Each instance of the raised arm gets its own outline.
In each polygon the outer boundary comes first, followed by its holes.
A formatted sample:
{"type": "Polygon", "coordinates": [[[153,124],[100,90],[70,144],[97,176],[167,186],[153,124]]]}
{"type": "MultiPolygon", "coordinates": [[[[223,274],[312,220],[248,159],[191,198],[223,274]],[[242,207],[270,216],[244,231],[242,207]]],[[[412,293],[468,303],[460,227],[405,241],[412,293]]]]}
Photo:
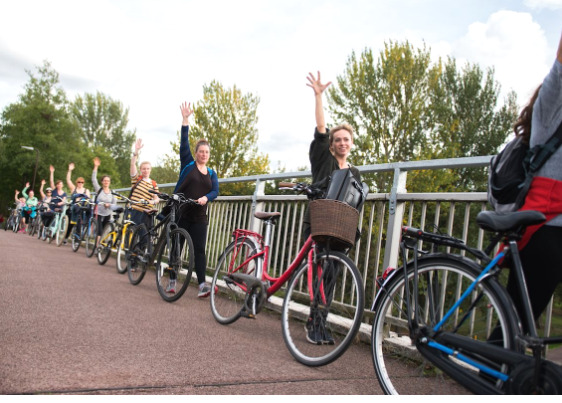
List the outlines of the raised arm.
{"type": "Polygon", "coordinates": [[[50,165],[49,170],[50,168],[50,186],[53,190],[55,188],[54,179],[54,173],[55,169],[54,166],[50,165]]]}
{"type": "Polygon", "coordinates": [[[44,200],[46,196],[43,190],[44,186],[46,182],[43,178],[41,181],[40,190],[41,199],[44,200]]]}
{"type": "Polygon", "coordinates": [[[22,189],[22,194],[25,199],[27,200],[29,197],[27,193],[27,189],[29,188],[29,182],[27,182],[23,190],[22,189]]]}
{"type": "Polygon", "coordinates": [[[98,168],[100,164],[100,159],[97,157],[95,157],[93,161],[94,163],[94,168],[93,168],[91,180],[94,187],[94,191],[97,192],[98,192],[101,187],[100,186],[97,180],[97,174],[98,168]]]}
{"type": "Polygon", "coordinates": [[[68,169],[66,177],[67,186],[69,187],[70,191],[70,193],[73,193],[76,187],[73,183],[71,179],[71,174],[75,167],[74,163],[70,163],[68,169]]]}
{"type": "Polygon", "coordinates": [[[322,97],[325,90],[331,83],[322,84],[321,80],[321,76],[320,72],[317,72],[317,78],[315,78],[313,74],[309,73],[307,80],[310,82],[306,85],[313,89],[315,97],[315,116],[317,129],[319,133],[326,133],[326,126],[324,114],[322,97]]]}
{"type": "Polygon", "coordinates": [[[136,166],[139,154],[143,146],[142,139],[139,138],[135,143],[135,151],[132,156],[131,160],[130,169],[130,173],[131,177],[136,177],[138,172],[137,171],[137,166],[136,166]]]}
{"type": "Polygon", "coordinates": [[[190,103],[183,102],[180,106],[182,117],[182,123],[180,141],[180,173],[187,164],[193,161],[193,157],[189,145],[189,117],[193,114],[193,110],[190,103]]]}
{"type": "Polygon", "coordinates": [[[18,197],[20,192],[18,191],[20,190],[15,190],[15,199],[16,203],[19,203],[20,202],[18,197]]]}

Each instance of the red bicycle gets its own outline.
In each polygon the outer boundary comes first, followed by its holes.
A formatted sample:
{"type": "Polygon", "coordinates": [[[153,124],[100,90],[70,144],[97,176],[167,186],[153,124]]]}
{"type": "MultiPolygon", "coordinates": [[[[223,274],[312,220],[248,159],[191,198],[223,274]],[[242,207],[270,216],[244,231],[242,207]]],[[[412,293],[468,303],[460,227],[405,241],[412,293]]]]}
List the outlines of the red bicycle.
{"type": "MultiPolygon", "coordinates": [[[[234,322],[241,317],[255,318],[268,300],[273,305],[281,305],[283,338],[290,352],[297,361],[309,366],[319,366],[328,364],[342,355],[352,342],[360,326],[364,307],[364,292],[362,278],[354,263],[343,252],[330,250],[329,244],[318,244],[310,236],[299,251],[295,259],[277,279],[268,274],[268,264],[271,251],[273,228],[281,214],[277,212],[257,212],[254,216],[264,222],[264,234],[237,228],[233,233],[233,242],[228,245],[219,259],[212,281],[210,301],[213,315],[218,322],[226,325],[234,322]]],[[[311,186],[299,183],[281,183],[280,188],[306,193],[310,200],[316,198],[319,191],[311,186]]],[[[354,237],[357,226],[356,221],[352,232],[354,237]]]]}

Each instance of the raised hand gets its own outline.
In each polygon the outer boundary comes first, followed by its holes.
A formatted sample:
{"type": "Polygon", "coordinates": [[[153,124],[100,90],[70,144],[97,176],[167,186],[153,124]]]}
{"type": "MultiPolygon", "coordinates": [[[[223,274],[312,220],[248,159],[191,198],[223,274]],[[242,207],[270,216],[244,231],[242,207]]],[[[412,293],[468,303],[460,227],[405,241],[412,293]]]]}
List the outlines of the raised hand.
{"type": "Polygon", "coordinates": [[[180,105],[180,108],[184,122],[187,121],[187,120],[193,113],[194,112],[191,106],[191,103],[184,102],[184,103],[180,105]]]}
{"type": "Polygon", "coordinates": [[[330,85],[331,85],[331,82],[325,83],[327,84],[322,84],[321,79],[321,75],[319,71],[317,73],[317,78],[315,78],[313,74],[309,72],[307,79],[309,82],[309,84],[305,84],[310,87],[314,90],[315,95],[318,95],[323,93],[326,88],[330,85]]]}
{"type": "Polygon", "coordinates": [[[45,178],[44,180],[43,178],[41,181],[41,186],[44,186],[46,182],[45,178]]]}
{"type": "Polygon", "coordinates": [[[51,173],[54,173],[55,169],[54,166],[50,165],[50,167],[49,168],[51,173]]]}
{"type": "Polygon", "coordinates": [[[96,156],[93,160],[94,165],[94,169],[97,169],[100,165],[101,163],[99,158],[97,157],[96,156]]]}
{"type": "Polygon", "coordinates": [[[135,153],[138,155],[140,151],[143,147],[142,139],[140,138],[136,140],[135,145],[135,153]]]}
{"type": "Polygon", "coordinates": [[[70,163],[68,167],[68,170],[71,171],[75,169],[75,165],[74,163],[70,163]]]}

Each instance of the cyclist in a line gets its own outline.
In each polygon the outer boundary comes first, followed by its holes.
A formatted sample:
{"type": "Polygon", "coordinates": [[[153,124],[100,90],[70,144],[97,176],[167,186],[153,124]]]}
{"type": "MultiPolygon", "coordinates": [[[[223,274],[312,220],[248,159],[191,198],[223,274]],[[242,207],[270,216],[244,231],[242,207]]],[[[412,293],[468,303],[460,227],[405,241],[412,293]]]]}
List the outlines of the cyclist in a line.
{"type": "Polygon", "coordinates": [[[41,216],[43,223],[45,227],[49,227],[54,217],[54,205],[52,201],[52,190],[49,186],[43,193],[43,189],[46,182],[43,178],[41,181],[40,192],[41,198],[40,206],[44,207],[45,211],[41,212],[41,216]]]}
{"type": "Polygon", "coordinates": [[[63,181],[59,179],[55,183],[54,178],[54,173],[55,169],[54,166],[50,165],[50,187],[54,190],[52,191],[53,205],[53,211],[61,211],[62,207],[66,202],[67,195],[63,188],[63,181]]]}
{"type": "MultiPolygon", "coordinates": [[[[150,178],[151,170],[151,164],[147,161],[142,162],[139,167],[140,175],[138,174],[136,163],[141,150],[143,147],[142,139],[139,138],[135,143],[135,151],[132,156],[130,165],[131,185],[131,191],[129,197],[133,202],[146,201],[150,204],[133,204],[130,219],[137,225],[144,223],[149,231],[153,226],[153,216],[152,212],[155,210],[155,206],[160,201],[156,194],[150,193],[150,191],[159,191],[156,181],[150,178]]],[[[144,233],[140,233],[141,238],[144,242],[148,241],[144,233]]]]}
{"type": "MultiPolygon", "coordinates": [[[[358,169],[350,164],[347,160],[353,145],[353,128],[348,124],[341,124],[330,129],[327,128],[324,114],[322,97],[325,90],[330,86],[331,82],[325,84],[321,83],[321,76],[319,71],[316,77],[310,72],[307,78],[309,87],[313,89],[315,100],[315,113],[316,127],[309,151],[309,159],[311,164],[312,178],[313,185],[326,192],[328,185],[328,179],[334,170],[349,168],[357,181],[361,184],[361,178],[358,169]]],[[[315,313],[316,308],[313,304],[306,326],[307,340],[313,344],[333,344],[334,340],[328,329],[324,325],[328,313],[326,309],[319,308],[315,313]]],[[[310,214],[307,207],[303,221],[303,227],[304,239],[307,239],[311,232],[310,227],[310,214]]],[[[331,294],[328,290],[325,294],[331,294]]]]}
{"type": "Polygon", "coordinates": [[[14,199],[16,204],[16,210],[18,215],[18,219],[20,228],[17,233],[22,232],[23,232],[22,229],[24,224],[23,215],[23,209],[25,206],[26,199],[22,195],[21,197],[19,196],[20,192],[19,190],[15,190],[15,195],[14,199]]]}
{"type": "Polygon", "coordinates": [[[30,185],[28,181],[22,191],[22,194],[25,199],[25,205],[23,208],[23,216],[24,222],[22,228],[23,232],[25,231],[30,220],[36,217],[37,211],[36,213],[38,203],[38,199],[34,195],[33,189],[30,189],[28,193],[27,191],[30,185]]]}
{"type": "MultiPolygon", "coordinates": [[[[73,203],[70,209],[70,220],[63,243],[66,243],[72,229],[76,223],[84,200],[90,199],[91,195],[89,190],[85,188],[85,181],[83,177],[78,177],[76,180],[76,185],[73,183],[71,178],[72,172],[75,168],[75,164],[70,162],[66,177],[67,185],[71,194],[71,199],[73,203]]],[[[80,233],[80,228],[77,228],[78,233],[80,233]]]]}
{"type": "MultiPolygon", "coordinates": [[[[562,280],[562,211],[562,147],[559,147],[536,174],[534,178],[524,204],[520,210],[537,210],[545,214],[548,222],[527,228],[519,245],[520,255],[534,318],[538,318],[547,306],[557,286],[562,280]]],[[[562,122],[562,37],[561,37],[553,66],[541,85],[534,93],[515,125],[515,133],[529,140],[530,147],[547,142],[562,122]]],[[[507,289],[518,311],[521,312],[522,306],[519,294],[516,290],[516,281],[511,270],[507,289]]]]}
{"type": "Polygon", "coordinates": [[[100,186],[97,179],[98,168],[101,163],[99,158],[95,157],[93,161],[94,163],[91,180],[96,193],[95,198],[95,202],[98,203],[97,208],[97,213],[98,217],[97,222],[97,228],[96,247],[98,244],[104,227],[111,219],[112,213],[117,207],[117,200],[116,196],[112,194],[110,187],[111,183],[111,178],[107,175],[102,176],[101,183],[103,184],[100,186]]]}
{"type": "MultiPolygon", "coordinates": [[[[194,113],[191,105],[184,102],[180,107],[182,118],[180,149],[180,159],[181,163],[179,178],[173,193],[183,193],[186,198],[190,198],[197,201],[198,205],[186,204],[181,208],[178,219],[178,226],[187,230],[193,242],[194,250],[195,269],[199,286],[198,298],[209,297],[211,290],[210,286],[205,280],[205,274],[207,263],[205,252],[208,222],[207,211],[207,204],[212,201],[218,196],[219,188],[217,175],[214,171],[206,166],[210,156],[210,144],[205,140],[199,140],[195,146],[195,157],[191,152],[189,142],[189,117],[194,113]]],[[[169,291],[175,291],[172,284],[169,291]]]]}

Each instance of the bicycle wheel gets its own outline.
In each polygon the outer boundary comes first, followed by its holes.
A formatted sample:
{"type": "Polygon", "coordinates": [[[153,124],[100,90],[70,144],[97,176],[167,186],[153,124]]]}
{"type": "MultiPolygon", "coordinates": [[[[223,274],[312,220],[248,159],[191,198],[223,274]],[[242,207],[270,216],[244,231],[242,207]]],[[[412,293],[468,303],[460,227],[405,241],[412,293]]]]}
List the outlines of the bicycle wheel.
{"type": "Polygon", "coordinates": [[[131,243],[133,232],[134,226],[128,224],[124,224],[126,225],[124,233],[118,248],[117,254],[116,265],[118,274],[124,274],[127,270],[127,260],[126,255],[131,243]]]}
{"type": "Polygon", "coordinates": [[[59,248],[62,245],[65,238],[69,220],[67,215],[65,214],[60,220],[59,227],[56,234],[56,244],[59,248]]]}
{"type": "Polygon", "coordinates": [[[156,281],[158,292],[163,299],[168,302],[173,302],[180,298],[186,290],[191,280],[194,264],[194,249],[192,240],[187,231],[181,228],[176,228],[170,232],[170,247],[168,247],[165,236],[163,237],[157,246],[156,281]]]}
{"type": "Polygon", "coordinates": [[[126,254],[127,266],[127,271],[129,280],[132,285],[138,285],[142,280],[145,275],[148,263],[147,251],[150,238],[147,234],[147,230],[145,224],[141,224],[133,228],[133,233],[131,239],[131,246],[126,254]],[[140,234],[146,234],[143,236],[140,234]]]}
{"type": "Polygon", "coordinates": [[[99,242],[97,256],[98,263],[101,265],[105,264],[109,258],[111,254],[113,245],[113,238],[115,227],[113,223],[109,223],[104,226],[99,242]]]}
{"type": "MultiPolygon", "coordinates": [[[[468,392],[431,361],[422,355],[416,346],[419,342],[410,335],[414,333],[409,329],[408,316],[414,319],[413,313],[406,313],[406,302],[404,274],[401,269],[381,290],[376,303],[371,342],[372,357],[379,383],[386,394],[458,394],[468,392]]],[[[462,303],[442,328],[445,331],[468,337],[474,340],[501,345],[507,349],[514,348],[514,333],[517,328],[516,315],[504,290],[493,277],[488,277],[478,285],[470,297],[462,303]],[[501,334],[497,340],[488,340],[491,330],[497,324],[501,329],[501,334]]],[[[430,328],[437,323],[479,274],[478,266],[468,263],[466,259],[442,255],[418,259],[418,287],[414,286],[413,265],[408,266],[408,286],[413,295],[417,289],[419,329],[430,328]]],[[[434,349],[426,347],[424,351],[448,362],[464,373],[470,373],[491,386],[501,388],[501,383],[487,380],[471,367],[434,349]]],[[[470,356],[473,360],[482,362],[482,359],[463,349],[462,354],[470,356]]],[[[506,368],[497,367],[498,371],[504,372],[506,368]]],[[[477,393],[483,390],[472,390],[477,393]]]]}
{"type": "Polygon", "coordinates": [[[212,281],[210,299],[212,313],[215,319],[220,323],[226,325],[234,322],[241,317],[241,311],[244,306],[246,297],[246,289],[245,285],[234,280],[230,275],[236,273],[252,275],[256,275],[259,262],[258,258],[248,259],[256,253],[254,245],[249,240],[239,240],[237,243],[233,242],[227,247],[219,259],[212,281]]]}
{"type": "Polygon", "coordinates": [[[56,235],[56,234],[58,223],[60,219],[60,215],[58,214],[53,217],[53,218],[48,228],[47,229],[47,234],[46,234],[48,241],[49,245],[53,241],[56,235]]]}
{"type": "Polygon", "coordinates": [[[282,309],[282,329],[284,341],[290,352],[297,361],[309,366],[321,366],[332,362],[341,356],[353,341],[360,327],[364,306],[364,292],[362,278],[354,263],[342,252],[319,253],[311,268],[306,260],[293,275],[287,286],[282,309]]]}
{"type": "Polygon", "coordinates": [[[88,227],[86,230],[85,243],[86,257],[92,257],[94,253],[96,248],[97,228],[97,223],[96,219],[91,219],[88,227]]]}

